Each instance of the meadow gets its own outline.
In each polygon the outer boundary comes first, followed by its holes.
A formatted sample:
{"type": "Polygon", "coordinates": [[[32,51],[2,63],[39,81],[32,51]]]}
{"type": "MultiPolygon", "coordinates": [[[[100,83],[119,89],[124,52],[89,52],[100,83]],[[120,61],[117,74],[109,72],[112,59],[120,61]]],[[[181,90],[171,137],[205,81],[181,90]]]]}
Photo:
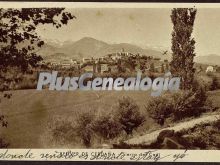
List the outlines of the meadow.
{"type": "MultiPolygon", "coordinates": [[[[132,136],[135,137],[161,128],[161,126],[154,121],[149,115],[146,109],[149,100],[152,99],[151,91],[84,91],[80,90],[72,91],[51,91],[47,89],[40,91],[33,89],[23,89],[21,90],[14,90],[6,91],[0,94],[1,103],[0,108],[9,123],[7,128],[3,127],[0,127],[0,135],[4,137],[10,144],[9,148],[80,148],[85,147],[77,140],[75,141],[74,137],[71,137],[71,144],[67,146],[59,142],[54,143],[48,128],[52,124],[59,118],[70,121],[73,123],[77,120],[80,114],[84,112],[96,112],[96,114],[107,114],[117,110],[118,100],[124,96],[128,96],[134,100],[138,106],[142,114],[145,115],[145,122],[135,130],[133,132],[132,136]],[[11,99],[4,98],[4,93],[11,93],[12,95],[11,99]]],[[[220,100],[220,90],[207,91],[209,98],[213,103],[215,107],[220,107],[219,98],[220,100]]],[[[203,84],[210,84],[211,78],[204,74],[200,75],[199,74],[200,80],[203,84]]],[[[171,123],[165,123],[164,127],[165,127],[171,123]]],[[[216,74],[218,81],[220,76],[216,74]]]]}
{"type": "MultiPolygon", "coordinates": [[[[147,102],[151,96],[149,92],[139,91],[94,91],[78,91],[70,92],[72,91],[65,92],[44,90],[40,91],[34,90],[20,90],[10,91],[12,95],[11,99],[5,99],[0,105],[3,112],[7,118],[9,124],[7,128],[1,128],[1,132],[10,144],[10,148],[45,148],[52,147],[48,138],[47,129],[48,123],[55,119],[54,118],[59,116],[65,119],[74,121],[79,113],[87,111],[97,111],[100,113],[110,113],[117,105],[118,99],[124,96],[128,96],[135,100],[143,114],[146,114],[145,105],[146,107],[147,102]]],[[[143,134],[146,130],[153,129],[158,126],[153,120],[146,115],[146,123],[141,127],[139,129],[138,133],[143,132],[143,134]]],[[[71,146],[74,147],[82,147],[80,146],[71,146]]]]}

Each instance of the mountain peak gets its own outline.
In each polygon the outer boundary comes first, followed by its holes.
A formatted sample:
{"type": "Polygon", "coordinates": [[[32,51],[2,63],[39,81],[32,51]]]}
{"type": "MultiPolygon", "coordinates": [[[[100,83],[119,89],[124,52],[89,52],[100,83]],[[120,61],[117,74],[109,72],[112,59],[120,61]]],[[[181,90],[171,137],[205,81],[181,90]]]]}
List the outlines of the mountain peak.
{"type": "Polygon", "coordinates": [[[102,42],[104,41],[100,41],[94,38],[90,37],[84,37],[78,40],[79,41],[91,41],[102,42]]]}
{"type": "Polygon", "coordinates": [[[91,37],[86,37],[82,38],[74,43],[75,47],[76,45],[84,48],[86,47],[90,47],[92,48],[90,49],[94,49],[92,47],[95,49],[96,49],[95,47],[100,47],[98,48],[102,47],[108,45],[108,44],[102,41],[95,39],[91,37]]]}

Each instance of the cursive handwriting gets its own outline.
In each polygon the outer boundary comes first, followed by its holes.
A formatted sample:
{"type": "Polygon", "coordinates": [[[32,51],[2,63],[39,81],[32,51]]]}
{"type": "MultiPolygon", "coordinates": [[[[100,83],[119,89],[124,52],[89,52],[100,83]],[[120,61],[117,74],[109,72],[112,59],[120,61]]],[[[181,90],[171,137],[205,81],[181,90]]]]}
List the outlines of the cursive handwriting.
{"type": "Polygon", "coordinates": [[[57,160],[84,161],[143,161],[156,162],[165,160],[168,161],[180,161],[184,159],[185,157],[189,155],[186,150],[175,151],[175,153],[167,151],[165,152],[160,151],[162,150],[138,150],[138,152],[134,150],[103,150],[99,149],[95,150],[81,150],[83,151],[77,150],[30,150],[32,149],[24,150],[25,149],[19,150],[1,149],[0,152],[0,160],[57,160]]]}

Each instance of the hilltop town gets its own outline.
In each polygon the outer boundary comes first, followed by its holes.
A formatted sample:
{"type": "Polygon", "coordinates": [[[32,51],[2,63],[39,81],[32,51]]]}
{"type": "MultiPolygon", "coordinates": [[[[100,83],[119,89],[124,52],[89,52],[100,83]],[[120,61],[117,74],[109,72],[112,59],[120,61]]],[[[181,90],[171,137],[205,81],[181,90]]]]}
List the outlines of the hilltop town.
{"type": "MultiPolygon", "coordinates": [[[[151,47],[144,48],[131,44],[125,43],[111,44],[89,37],[85,37],[77,41],[70,41],[61,45],[63,46],[58,45],[52,41],[48,41],[44,46],[39,52],[42,56],[44,60],[39,63],[40,67],[40,70],[45,69],[61,70],[65,71],[69,70],[78,73],[86,72],[101,73],[131,73],[135,72],[140,71],[147,74],[154,72],[155,73],[163,73],[169,70],[169,62],[171,59],[171,52],[166,49],[167,48],[151,47]]],[[[215,71],[219,70],[219,56],[215,55],[208,55],[204,56],[196,56],[195,60],[196,64],[195,66],[198,72],[205,71],[215,72],[215,71]]]]}
{"type": "Polygon", "coordinates": [[[169,65],[168,60],[163,60],[160,58],[138,54],[140,53],[135,54],[128,52],[123,49],[120,52],[112,53],[103,56],[98,58],[83,58],[80,60],[69,58],[71,59],[66,59],[59,61],[52,60],[48,61],[45,60],[40,63],[40,67],[44,68],[47,67],[52,69],[61,70],[73,70],[83,72],[104,73],[130,72],[136,72],[141,71],[142,73],[146,73],[150,71],[153,72],[162,72],[162,73],[169,69],[169,65]]]}

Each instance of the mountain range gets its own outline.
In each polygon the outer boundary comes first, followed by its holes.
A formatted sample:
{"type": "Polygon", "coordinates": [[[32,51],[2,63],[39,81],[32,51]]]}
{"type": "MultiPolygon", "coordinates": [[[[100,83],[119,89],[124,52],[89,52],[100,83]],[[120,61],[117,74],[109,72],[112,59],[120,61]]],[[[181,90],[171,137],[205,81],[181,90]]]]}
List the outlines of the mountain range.
{"type": "MultiPolygon", "coordinates": [[[[49,61],[54,60],[58,60],[58,61],[66,59],[70,59],[70,58],[79,60],[83,58],[98,58],[106,55],[112,53],[121,52],[123,48],[124,52],[129,52],[135,54],[140,53],[138,54],[149,56],[158,57],[162,59],[166,59],[170,60],[171,58],[171,52],[167,51],[169,52],[165,55],[161,55],[164,53],[161,49],[149,48],[151,47],[143,48],[141,47],[136,45],[127,43],[111,44],[102,41],[89,37],[85,37],[77,41],[67,41],[61,44],[56,43],[51,41],[46,42],[43,47],[39,50],[39,54],[41,54],[44,59],[49,61]]],[[[195,62],[204,64],[215,65],[220,65],[220,56],[215,54],[209,54],[211,55],[200,56],[196,56],[195,58],[195,62]]]]}
{"type": "Polygon", "coordinates": [[[111,44],[92,38],[88,37],[85,37],[75,42],[73,41],[69,41],[60,46],[51,42],[46,42],[39,52],[43,57],[44,59],[51,60],[49,59],[59,60],[67,58],[71,58],[78,59],[94,57],[92,58],[98,58],[108,54],[111,53],[121,52],[123,48],[124,52],[129,52],[135,54],[139,53],[139,54],[148,56],[159,57],[163,59],[168,59],[169,55],[165,55],[165,56],[162,55],[162,51],[158,50],[150,49],[151,48],[144,49],[138,46],[131,44],[127,43],[111,44]]]}

